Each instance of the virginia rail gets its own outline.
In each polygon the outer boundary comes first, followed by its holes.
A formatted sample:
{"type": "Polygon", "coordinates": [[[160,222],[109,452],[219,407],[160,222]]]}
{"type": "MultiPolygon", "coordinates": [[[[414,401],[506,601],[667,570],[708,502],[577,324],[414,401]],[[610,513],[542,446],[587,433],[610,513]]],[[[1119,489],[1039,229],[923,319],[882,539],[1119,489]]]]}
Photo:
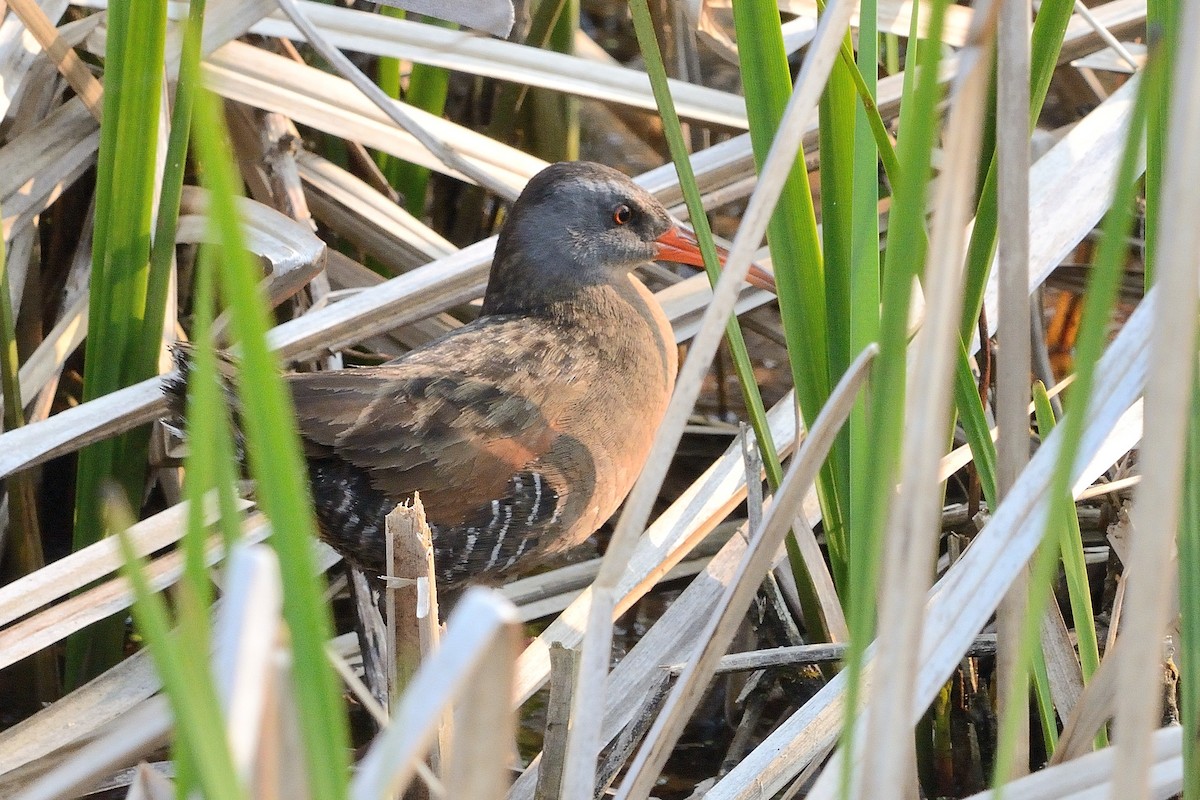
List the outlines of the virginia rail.
{"type": "MultiPolygon", "coordinates": [[[[305,449],[321,537],[347,558],[373,574],[384,571],[384,516],[419,490],[432,531],[439,585],[450,589],[467,582],[497,582],[587,538],[618,508],[640,471],[673,389],[678,356],[670,324],[650,291],[630,271],[656,259],[702,265],[695,239],[675,226],[661,203],[616,170],[590,162],[554,163],[532,178],[514,205],[499,237],[479,319],[382,366],[286,375],[305,449]]],[[[186,369],[165,384],[177,414],[182,410],[186,369]]],[[[756,269],[750,281],[773,289],[771,276],[756,269]]]]}

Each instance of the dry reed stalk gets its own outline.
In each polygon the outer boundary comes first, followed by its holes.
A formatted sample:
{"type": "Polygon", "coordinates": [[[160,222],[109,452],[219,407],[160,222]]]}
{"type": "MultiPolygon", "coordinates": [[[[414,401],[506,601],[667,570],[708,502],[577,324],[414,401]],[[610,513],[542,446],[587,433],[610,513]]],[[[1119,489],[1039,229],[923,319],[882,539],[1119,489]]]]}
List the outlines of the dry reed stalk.
{"type": "MultiPolygon", "coordinates": [[[[599,62],[594,58],[578,58],[513,42],[485,38],[472,34],[350,9],[302,1],[297,5],[313,25],[320,29],[332,44],[359,52],[390,57],[523,84],[653,111],[657,109],[645,72],[618,65],[615,61],[599,62]]],[[[738,95],[684,81],[670,81],[681,117],[737,129],[746,129],[744,103],[738,95]]],[[[277,17],[269,17],[254,25],[254,31],[263,35],[302,38],[295,26],[277,17]]]]}
{"type": "MultiPolygon", "coordinates": [[[[1042,622],[1040,641],[1046,664],[1052,701],[1056,712],[1064,718],[1069,716],[1084,691],[1083,672],[1070,632],[1067,627],[1060,607],[1057,602],[1050,602],[1042,622]]],[[[1026,710],[1029,693],[1025,692],[1026,705],[1019,707],[1026,710]]]]}
{"type": "Polygon", "coordinates": [[[27,785],[19,785],[12,796],[15,800],[56,800],[77,795],[87,791],[112,772],[128,765],[131,759],[135,760],[169,743],[171,732],[171,714],[166,698],[160,695],[149,699],[123,718],[104,736],[88,743],[54,765],[53,769],[27,785]]]}
{"type": "MultiPolygon", "coordinates": [[[[409,503],[400,503],[386,517],[386,563],[391,565],[390,573],[385,579],[384,601],[387,650],[385,656],[389,707],[395,707],[421,664],[436,650],[440,637],[440,627],[431,529],[425,519],[423,507],[418,493],[409,503]]],[[[452,731],[444,720],[439,726],[437,740],[430,748],[430,767],[438,774],[451,751],[452,731]]]]}
{"type": "Polygon", "coordinates": [[[9,0],[8,6],[35,38],[74,90],[97,122],[101,121],[103,88],[34,0],[9,0]]]}
{"type": "Polygon", "coordinates": [[[282,689],[274,683],[277,676],[277,660],[286,638],[282,617],[283,591],[277,558],[271,549],[263,545],[238,545],[230,556],[221,609],[213,630],[213,670],[227,725],[227,738],[236,768],[243,785],[249,785],[259,769],[262,751],[268,747],[264,721],[270,718],[275,695],[282,689]]]}
{"type": "MultiPolygon", "coordinates": [[[[996,485],[997,498],[1003,498],[1018,478],[1029,458],[1029,414],[1032,350],[1030,333],[1031,317],[1028,284],[1029,244],[1030,116],[1030,5],[1028,0],[1006,0],[1001,4],[997,36],[997,117],[1006,121],[997,131],[996,155],[998,168],[998,302],[1004,310],[997,331],[998,342],[995,409],[998,430],[996,485]]],[[[997,610],[997,625],[1001,635],[997,660],[998,684],[998,716],[1003,717],[1007,708],[1027,708],[1028,685],[1020,659],[1020,631],[1026,613],[1029,584],[1027,571],[1018,577],[997,610]]],[[[1028,713],[1019,713],[1013,759],[1015,777],[1027,771],[1029,743],[1028,713]]]]}
{"type": "Polygon", "coordinates": [[[1049,762],[1053,765],[1067,762],[1091,752],[1096,734],[1112,717],[1118,688],[1116,658],[1114,649],[1106,651],[1106,656],[1082,692],[1075,705],[1065,718],[1058,744],[1049,762]]]}
{"type": "MultiPolygon", "coordinates": [[[[1196,279],[1200,249],[1200,200],[1193,185],[1200,172],[1200,153],[1191,141],[1200,125],[1200,49],[1180,46],[1175,58],[1170,121],[1161,202],[1154,290],[1159,296],[1159,311],[1149,345],[1144,442],[1140,452],[1143,478],[1137,489],[1131,519],[1137,532],[1137,546],[1130,548],[1124,634],[1117,642],[1118,676],[1114,738],[1117,749],[1113,797],[1145,797],[1151,768],[1151,733],[1160,725],[1162,641],[1167,625],[1174,582],[1162,578],[1172,573],[1174,542],[1180,519],[1186,437],[1182,433],[1191,422],[1191,397],[1196,361],[1198,287],[1196,279]]],[[[1200,2],[1184,2],[1180,17],[1181,31],[1200,31],[1200,2]]]]}
{"type": "Polygon", "coordinates": [[[566,747],[566,733],[569,726],[571,701],[570,693],[574,684],[577,652],[564,647],[561,643],[553,642],[550,648],[550,682],[543,741],[543,746],[537,778],[535,800],[555,800],[561,796],[562,770],[566,747]]]}
{"type": "MultiPolygon", "coordinates": [[[[1096,800],[1109,796],[1119,767],[1116,748],[1110,747],[1094,752],[1087,753],[1067,763],[1057,764],[1006,784],[1003,788],[1002,796],[1007,800],[1096,800]]],[[[1152,768],[1148,788],[1152,797],[1167,798],[1176,795],[1182,787],[1182,729],[1176,726],[1154,730],[1146,744],[1150,755],[1152,768]]],[[[986,791],[972,796],[966,800],[997,800],[1001,795],[998,791],[986,791]]]]}
{"type": "Polygon", "coordinates": [[[492,0],[448,7],[437,0],[382,0],[382,4],[405,9],[420,14],[443,18],[470,27],[489,32],[498,37],[503,38],[508,36],[514,23],[514,8],[511,0],[492,0]]]}

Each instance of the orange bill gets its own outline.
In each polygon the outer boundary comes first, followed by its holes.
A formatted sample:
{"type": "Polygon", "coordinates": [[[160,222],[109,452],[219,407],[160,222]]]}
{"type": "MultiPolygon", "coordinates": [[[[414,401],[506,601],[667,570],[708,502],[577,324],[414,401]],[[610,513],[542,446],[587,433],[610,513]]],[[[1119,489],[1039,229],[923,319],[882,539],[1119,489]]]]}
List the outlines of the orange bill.
{"type": "MultiPolygon", "coordinates": [[[[695,234],[677,227],[673,227],[656,239],[658,247],[656,259],[702,267],[704,266],[702,255],[695,234]]],[[[777,289],[773,275],[755,264],[751,264],[746,281],[754,286],[775,293],[777,289]]],[[[719,245],[715,245],[720,263],[724,265],[729,254],[727,250],[719,245]]]]}

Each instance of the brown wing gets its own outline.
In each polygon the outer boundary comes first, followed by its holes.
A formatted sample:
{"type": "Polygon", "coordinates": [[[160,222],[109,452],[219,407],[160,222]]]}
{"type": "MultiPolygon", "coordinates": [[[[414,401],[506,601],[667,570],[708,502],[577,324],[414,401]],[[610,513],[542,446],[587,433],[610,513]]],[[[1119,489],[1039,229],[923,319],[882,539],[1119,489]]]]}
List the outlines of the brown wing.
{"type": "MultiPolygon", "coordinates": [[[[559,407],[552,395],[563,387],[522,378],[529,361],[530,332],[501,321],[468,327],[398,361],[380,367],[288,375],[300,428],[311,458],[336,457],[366,472],[373,487],[395,502],[419,490],[430,521],[445,528],[488,522],[493,517],[493,501],[505,502],[513,494],[512,477],[525,470],[546,471],[539,462],[570,447],[556,425],[552,408],[559,407]],[[496,342],[514,338],[514,330],[520,334],[512,352],[497,347],[496,342]]],[[[545,474],[556,493],[565,494],[556,474],[545,474]]]]}

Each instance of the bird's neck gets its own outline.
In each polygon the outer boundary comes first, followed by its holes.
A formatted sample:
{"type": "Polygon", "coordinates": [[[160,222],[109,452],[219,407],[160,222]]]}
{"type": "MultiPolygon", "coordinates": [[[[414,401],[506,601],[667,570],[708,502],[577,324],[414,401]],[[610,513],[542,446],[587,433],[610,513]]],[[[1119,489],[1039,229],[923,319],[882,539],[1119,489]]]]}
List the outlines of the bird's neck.
{"type": "Polygon", "coordinates": [[[649,321],[653,311],[658,311],[658,305],[653,296],[637,279],[631,276],[616,276],[610,281],[550,287],[542,291],[522,291],[519,297],[507,297],[501,294],[486,296],[482,310],[484,315],[517,315],[547,319],[560,324],[576,326],[605,327],[631,323],[642,317],[649,321]]]}
{"type": "MultiPolygon", "coordinates": [[[[628,357],[647,357],[653,364],[646,364],[649,374],[660,375],[667,381],[668,393],[677,369],[677,354],[673,330],[665,313],[651,291],[630,273],[613,283],[586,287],[570,299],[547,310],[560,326],[578,331],[587,339],[604,338],[617,345],[614,351],[621,351],[627,346],[632,346],[628,357]]],[[[636,372],[642,367],[629,364],[623,366],[636,372]]]]}
{"type": "MultiPolygon", "coordinates": [[[[485,317],[519,317],[544,320],[562,328],[579,332],[588,338],[609,333],[625,338],[637,336],[636,331],[642,331],[642,339],[662,354],[665,361],[663,368],[673,376],[675,371],[675,343],[673,330],[663,310],[650,290],[631,274],[615,276],[609,281],[573,285],[568,288],[560,284],[553,291],[510,293],[489,291],[485,297],[482,312],[485,317]]],[[[505,282],[500,287],[512,284],[505,282]]]]}
{"type": "Polygon", "coordinates": [[[604,305],[608,294],[614,289],[618,295],[627,293],[621,284],[627,284],[623,276],[589,268],[576,262],[565,253],[541,253],[531,260],[529,254],[512,252],[511,242],[501,241],[491,268],[482,308],[482,314],[556,315],[597,304],[604,305]]]}

